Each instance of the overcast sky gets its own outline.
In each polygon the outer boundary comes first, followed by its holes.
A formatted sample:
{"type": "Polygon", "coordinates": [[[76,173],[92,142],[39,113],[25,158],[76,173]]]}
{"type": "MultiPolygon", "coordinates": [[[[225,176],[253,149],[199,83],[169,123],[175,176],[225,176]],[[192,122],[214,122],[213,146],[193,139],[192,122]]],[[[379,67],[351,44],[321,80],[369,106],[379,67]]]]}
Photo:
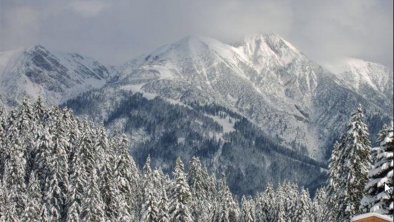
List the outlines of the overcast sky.
{"type": "Polygon", "coordinates": [[[245,36],[261,33],[278,33],[311,58],[322,64],[331,64],[347,56],[356,57],[384,64],[393,69],[393,0],[237,0],[142,0],[138,1],[128,0],[21,0],[0,0],[0,51],[40,44],[52,49],[75,52],[91,56],[107,64],[121,64],[139,55],[150,51],[164,44],[172,42],[188,35],[198,35],[212,37],[225,42],[233,42],[241,39],[245,36]]]}

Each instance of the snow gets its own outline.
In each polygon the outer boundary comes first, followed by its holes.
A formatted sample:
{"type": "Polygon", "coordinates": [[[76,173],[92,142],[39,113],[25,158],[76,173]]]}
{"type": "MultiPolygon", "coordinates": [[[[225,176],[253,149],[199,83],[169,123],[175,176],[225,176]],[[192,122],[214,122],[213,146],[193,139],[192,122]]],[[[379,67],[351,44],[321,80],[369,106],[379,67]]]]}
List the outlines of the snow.
{"type": "Polygon", "coordinates": [[[376,175],[385,170],[388,169],[393,166],[393,163],[391,162],[387,162],[385,163],[384,163],[380,166],[374,169],[369,171],[369,175],[372,176],[376,175]]]}
{"type": "Polygon", "coordinates": [[[364,219],[371,217],[375,217],[385,220],[389,221],[393,221],[393,218],[389,216],[376,213],[368,213],[360,215],[359,215],[352,218],[351,221],[356,221],[364,219]]]}
{"type": "Polygon", "coordinates": [[[301,53],[296,48],[279,36],[274,34],[267,34],[265,35],[258,35],[246,37],[242,45],[238,47],[235,51],[239,53],[240,57],[252,64],[256,71],[260,73],[263,69],[277,65],[285,66],[292,62],[296,58],[301,56],[301,53]]]}
{"type": "Polygon", "coordinates": [[[340,79],[344,81],[348,86],[354,89],[359,90],[366,85],[373,89],[383,93],[389,85],[387,84],[392,84],[392,78],[393,72],[388,68],[380,64],[375,63],[356,58],[346,58],[339,62],[338,63],[338,68],[334,70],[334,74],[340,79]]]}
{"type": "Polygon", "coordinates": [[[236,119],[229,117],[222,118],[218,116],[206,115],[207,116],[211,118],[216,122],[223,127],[223,134],[228,133],[235,131],[234,125],[236,121],[236,119]]]}
{"type": "MultiPolygon", "coordinates": [[[[187,94],[187,101],[193,101],[193,96],[197,96],[194,100],[214,102],[240,114],[262,128],[266,134],[273,136],[283,135],[281,145],[297,149],[305,146],[309,156],[315,159],[320,159],[324,156],[320,148],[326,145],[323,141],[333,129],[340,130],[342,126],[338,126],[335,116],[325,117],[326,109],[320,111],[315,108],[316,94],[316,87],[328,84],[321,81],[327,72],[306,57],[291,44],[276,34],[267,34],[247,37],[239,44],[231,45],[209,38],[197,36],[189,36],[173,43],[164,46],[126,64],[119,69],[123,78],[129,81],[153,83],[151,88],[148,84],[139,88],[140,93],[144,91],[167,97],[182,102],[183,95],[187,94]],[[315,127],[315,120],[325,122],[315,127]],[[165,85],[158,82],[160,80],[166,80],[165,85]],[[295,104],[300,109],[294,109],[295,104]],[[304,111],[300,115],[300,110],[304,111]]],[[[342,86],[327,85],[327,90],[342,86]]],[[[338,93],[337,97],[345,96],[338,93]]]]}
{"type": "Polygon", "coordinates": [[[100,88],[106,83],[110,73],[105,70],[105,67],[93,59],[75,54],[71,53],[51,52],[42,46],[39,45],[28,48],[15,50],[12,51],[0,52],[0,95],[7,95],[8,101],[20,102],[24,97],[28,97],[32,99],[36,99],[40,96],[46,99],[47,103],[51,105],[59,104],[84,92],[90,89],[96,88],[100,88]],[[39,58],[45,60],[42,66],[36,64],[33,59],[37,59],[36,55],[42,56],[39,58]],[[41,74],[33,77],[25,75],[32,71],[41,74]],[[102,70],[100,74],[96,70],[102,70]],[[49,64],[50,67],[45,66],[49,64]],[[97,76],[91,75],[92,73],[97,76]]]}

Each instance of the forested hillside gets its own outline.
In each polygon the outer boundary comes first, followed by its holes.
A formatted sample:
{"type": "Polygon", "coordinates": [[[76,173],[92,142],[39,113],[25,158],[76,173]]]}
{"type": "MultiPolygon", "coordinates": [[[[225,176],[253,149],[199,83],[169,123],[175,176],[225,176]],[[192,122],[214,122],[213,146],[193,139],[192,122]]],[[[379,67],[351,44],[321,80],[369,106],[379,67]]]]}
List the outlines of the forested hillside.
{"type": "Polygon", "coordinates": [[[188,105],[174,104],[160,98],[148,99],[138,93],[133,93],[127,90],[114,92],[106,88],[82,94],[76,98],[67,102],[64,106],[73,109],[78,116],[92,117],[95,122],[103,122],[104,126],[112,131],[126,133],[132,140],[131,152],[139,166],[143,165],[148,155],[152,157],[153,166],[162,168],[164,172],[169,172],[173,168],[176,158],[180,157],[188,162],[194,156],[199,157],[209,170],[217,175],[226,174],[231,190],[239,195],[246,194],[254,194],[265,189],[269,182],[276,185],[286,180],[295,182],[301,186],[308,187],[312,192],[325,181],[325,165],[310,158],[303,153],[291,150],[281,146],[264,133],[247,119],[223,107],[214,104],[206,105],[200,105],[194,102],[188,105]]]}
{"type": "Polygon", "coordinates": [[[308,191],[294,184],[286,183],[275,190],[271,185],[253,198],[242,197],[241,201],[231,193],[227,185],[225,175],[219,179],[210,174],[198,158],[192,158],[186,170],[180,157],[177,160],[172,174],[165,175],[160,168],[151,168],[151,160],[149,156],[142,170],[136,167],[133,159],[128,153],[128,142],[124,136],[108,136],[103,128],[88,121],[78,119],[68,110],[55,107],[47,109],[39,100],[33,104],[25,102],[16,109],[6,113],[1,109],[0,119],[0,221],[7,221],[213,221],[290,221],[324,221],[324,191],[319,191],[315,200],[311,200],[308,191]]]}

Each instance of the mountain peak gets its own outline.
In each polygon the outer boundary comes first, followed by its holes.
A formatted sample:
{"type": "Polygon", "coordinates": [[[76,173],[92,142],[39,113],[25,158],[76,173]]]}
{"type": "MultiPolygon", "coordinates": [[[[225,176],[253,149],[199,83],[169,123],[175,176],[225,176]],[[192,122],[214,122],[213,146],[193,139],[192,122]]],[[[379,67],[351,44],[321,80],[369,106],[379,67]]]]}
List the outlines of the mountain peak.
{"type": "Polygon", "coordinates": [[[25,49],[25,52],[29,53],[36,52],[42,52],[49,53],[49,50],[42,45],[40,44],[36,44],[38,45],[34,45],[25,49]]]}
{"type": "Polygon", "coordinates": [[[361,59],[357,58],[349,57],[340,62],[337,69],[334,73],[341,79],[347,83],[350,87],[360,91],[363,87],[367,86],[384,93],[386,91],[392,91],[392,84],[393,72],[387,67],[383,65],[361,59]]]}
{"type": "Polygon", "coordinates": [[[249,36],[245,37],[244,42],[244,44],[259,44],[266,43],[272,50],[276,51],[280,49],[281,48],[285,48],[294,52],[300,54],[300,51],[290,43],[284,39],[284,38],[277,34],[273,33],[268,33],[266,34],[261,34],[249,36]]]}
{"type": "Polygon", "coordinates": [[[243,43],[238,46],[238,50],[243,54],[243,57],[252,62],[253,66],[257,68],[258,71],[274,66],[286,66],[296,60],[300,58],[304,58],[303,54],[297,49],[292,45],[277,34],[268,33],[270,34],[262,34],[251,36],[246,37],[243,42],[243,43]]]}
{"type": "Polygon", "coordinates": [[[39,96],[46,97],[48,104],[59,104],[63,99],[70,98],[89,89],[102,87],[110,76],[110,74],[106,67],[95,60],[71,53],[51,52],[41,45],[35,45],[27,48],[12,51],[0,52],[0,95],[6,95],[9,99],[6,105],[11,106],[17,104],[27,95],[32,98],[36,98],[39,96]]]}
{"type": "Polygon", "coordinates": [[[351,69],[369,69],[374,67],[382,69],[388,69],[388,68],[381,64],[376,63],[358,58],[348,57],[350,58],[345,59],[345,64],[346,68],[351,69]]]}

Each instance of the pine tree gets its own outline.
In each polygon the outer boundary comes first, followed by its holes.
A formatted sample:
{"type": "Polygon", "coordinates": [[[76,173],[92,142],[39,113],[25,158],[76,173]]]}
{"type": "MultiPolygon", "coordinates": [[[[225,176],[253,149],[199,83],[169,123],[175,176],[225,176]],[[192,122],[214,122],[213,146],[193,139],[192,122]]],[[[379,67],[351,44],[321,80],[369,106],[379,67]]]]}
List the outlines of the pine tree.
{"type": "Polygon", "coordinates": [[[386,126],[380,131],[379,136],[380,145],[377,151],[376,156],[374,159],[373,165],[368,174],[369,181],[366,185],[365,189],[366,193],[361,202],[362,207],[364,212],[377,212],[382,214],[393,215],[394,211],[393,203],[394,203],[393,195],[385,191],[385,186],[389,187],[392,191],[394,187],[393,180],[394,155],[393,154],[394,150],[394,146],[393,125],[390,127],[386,126]]]}
{"type": "Polygon", "coordinates": [[[225,222],[238,221],[239,214],[238,203],[234,200],[230,191],[228,187],[225,182],[225,178],[224,177],[221,181],[218,194],[218,202],[215,210],[214,219],[213,221],[218,222],[225,222]]]}
{"type": "Polygon", "coordinates": [[[83,167],[82,162],[83,164],[82,156],[78,154],[80,152],[74,151],[78,153],[73,156],[70,161],[70,166],[72,166],[70,169],[70,174],[69,189],[68,187],[69,194],[67,202],[68,208],[67,217],[67,221],[72,222],[76,222],[80,221],[81,214],[82,208],[81,204],[84,197],[84,189],[87,185],[87,180],[86,175],[83,171],[83,167]]]}
{"type": "Polygon", "coordinates": [[[157,222],[158,220],[158,212],[157,203],[155,199],[153,185],[152,183],[148,183],[145,188],[144,191],[144,203],[142,206],[142,211],[141,215],[140,222],[157,222]]]}
{"type": "Polygon", "coordinates": [[[88,184],[85,191],[84,190],[85,195],[82,200],[81,219],[83,221],[106,221],[105,212],[105,205],[100,193],[98,185],[98,180],[97,175],[95,169],[90,176],[89,179],[88,184]]]}
{"type": "Polygon", "coordinates": [[[134,215],[130,215],[129,211],[128,210],[129,206],[127,206],[127,202],[126,201],[122,195],[116,195],[114,198],[117,204],[118,210],[115,221],[120,222],[125,222],[134,221],[134,215]]]}
{"type": "Polygon", "coordinates": [[[209,175],[207,169],[203,167],[199,159],[194,156],[190,162],[190,167],[188,175],[188,183],[190,186],[193,198],[193,200],[191,204],[192,208],[192,216],[195,220],[200,221],[208,221],[211,219],[214,209],[214,198],[216,193],[216,189],[211,177],[209,175]]]}
{"type": "Polygon", "coordinates": [[[17,212],[16,208],[16,204],[14,200],[15,193],[9,191],[0,181],[0,221],[8,221],[15,222],[19,221],[19,215],[17,212]]]}
{"type": "Polygon", "coordinates": [[[84,196],[84,189],[87,184],[87,177],[83,170],[84,170],[82,157],[80,147],[82,136],[82,126],[81,122],[74,120],[70,117],[65,123],[68,129],[70,129],[69,133],[69,137],[68,141],[71,146],[70,151],[68,158],[69,172],[69,181],[67,205],[67,221],[72,222],[80,222],[82,208],[81,203],[84,196]]]}
{"type": "Polygon", "coordinates": [[[254,203],[251,201],[253,200],[249,200],[244,196],[243,195],[241,202],[241,217],[240,221],[243,222],[253,222],[257,220],[255,220],[254,203]]]}
{"type": "Polygon", "coordinates": [[[299,221],[306,222],[315,222],[313,213],[314,207],[313,203],[311,199],[308,191],[304,189],[301,189],[301,192],[298,194],[299,198],[298,213],[299,217],[299,221]]]}
{"type": "Polygon", "coordinates": [[[329,206],[329,202],[327,193],[325,187],[324,187],[317,190],[313,202],[313,208],[311,213],[313,213],[313,220],[311,221],[318,222],[323,222],[334,221],[331,214],[332,210],[329,206]]]}
{"type": "Polygon", "coordinates": [[[40,213],[42,209],[42,194],[41,189],[40,182],[35,175],[35,173],[32,173],[29,181],[28,194],[28,200],[27,205],[22,216],[22,221],[40,221],[41,217],[40,213]]]}
{"type": "Polygon", "coordinates": [[[189,222],[193,221],[191,215],[189,205],[192,201],[192,197],[189,186],[187,182],[186,177],[184,171],[184,167],[183,163],[179,157],[176,161],[175,172],[174,171],[175,181],[173,187],[171,199],[171,206],[169,211],[170,215],[170,222],[189,222]]]}
{"type": "Polygon", "coordinates": [[[371,147],[369,139],[368,129],[363,119],[364,115],[360,106],[355,113],[353,113],[345,135],[342,138],[339,147],[339,153],[337,159],[336,157],[331,159],[330,168],[330,175],[334,175],[334,178],[330,178],[330,195],[334,193],[332,209],[336,209],[336,213],[335,221],[349,220],[353,216],[359,213],[360,201],[363,195],[363,191],[368,178],[367,179],[368,170],[370,166],[370,153],[371,147]]]}
{"type": "Polygon", "coordinates": [[[328,204],[332,205],[333,209],[336,209],[336,199],[337,195],[336,191],[338,190],[340,184],[339,173],[341,167],[339,159],[339,155],[341,150],[341,145],[340,145],[337,140],[334,144],[332,153],[329,162],[329,171],[328,184],[329,184],[327,189],[329,194],[329,195],[326,196],[330,199],[329,200],[328,204]]]}
{"type": "MultiPolygon", "coordinates": [[[[128,214],[138,219],[139,208],[142,197],[140,190],[142,189],[138,186],[141,186],[140,182],[141,178],[140,179],[139,171],[133,159],[129,153],[129,144],[127,139],[125,135],[123,135],[119,138],[116,138],[112,144],[113,148],[111,149],[115,151],[114,160],[115,164],[114,169],[114,180],[117,185],[115,189],[119,191],[119,195],[122,195],[124,200],[126,201],[126,206],[128,214]]],[[[108,162],[109,164],[112,162],[108,162]]]]}
{"type": "Polygon", "coordinates": [[[151,168],[151,160],[149,155],[146,160],[145,164],[143,167],[143,177],[142,181],[143,185],[143,196],[140,217],[140,221],[143,222],[150,222],[157,221],[158,219],[158,208],[156,198],[156,194],[154,188],[154,184],[153,180],[154,180],[153,172],[151,168]]]}
{"type": "Polygon", "coordinates": [[[277,191],[277,194],[279,198],[279,203],[283,208],[283,210],[287,213],[283,215],[283,216],[286,221],[291,220],[299,221],[301,216],[301,212],[300,214],[299,209],[300,206],[298,202],[298,188],[296,185],[286,181],[286,182],[279,187],[277,191]]]}
{"type": "Polygon", "coordinates": [[[75,192],[70,192],[70,195],[72,195],[69,199],[71,200],[68,207],[67,216],[66,221],[69,222],[77,222],[81,221],[80,219],[81,211],[81,207],[79,201],[76,200],[74,196],[75,194],[75,192]]]}
{"type": "Polygon", "coordinates": [[[278,219],[279,207],[279,202],[276,194],[275,193],[274,189],[272,184],[268,184],[268,185],[265,191],[257,196],[256,205],[256,221],[268,222],[271,221],[277,221],[278,219]]]}
{"type": "Polygon", "coordinates": [[[21,132],[21,123],[23,119],[20,114],[20,112],[15,112],[11,111],[10,115],[8,127],[6,134],[6,138],[4,144],[6,148],[3,154],[4,166],[3,182],[4,187],[8,190],[11,200],[16,203],[14,205],[17,215],[21,215],[26,206],[27,201],[24,194],[26,194],[26,186],[25,182],[26,170],[26,150],[24,149],[23,142],[25,138],[21,132]]]}
{"type": "Polygon", "coordinates": [[[161,199],[159,203],[158,212],[158,222],[169,222],[170,220],[168,213],[169,209],[168,208],[168,201],[165,189],[163,186],[162,190],[161,199]]]}
{"type": "Polygon", "coordinates": [[[66,137],[67,135],[63,124],[61,119],[61,115],[62,115],[60,110],[55,110],[51,117],[54,118],[54,124],[51,128],[52,140],[52,146],[49,147],[51,153],[47,157],[47,161],[48,173],[46,179],[44,200],[48,203],[45,204],[52,206],[50,208],[50,214],[52,218],[56,221],[66,217],[66,207],[68,195],[69,182],[68,179],[68,162],[67,151],[69,145],[66,137]]]}

